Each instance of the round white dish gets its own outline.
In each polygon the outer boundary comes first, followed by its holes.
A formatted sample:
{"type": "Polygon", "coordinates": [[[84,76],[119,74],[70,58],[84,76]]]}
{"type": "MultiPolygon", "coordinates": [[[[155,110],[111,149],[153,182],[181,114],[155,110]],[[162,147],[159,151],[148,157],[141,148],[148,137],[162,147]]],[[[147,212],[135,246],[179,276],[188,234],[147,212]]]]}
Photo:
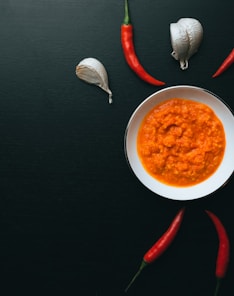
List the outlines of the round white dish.
{"type": "Polygon", "coordinates": [[[133,113],[129,121],[126,129],[124,142],[126,158],[132,170],[141,183],[145,185],[148,189],[161,196],[167,198],[174,200],[179,200],[183,201],[196,199],[207,196],[213,193],[225,184],[232,175],[234,167],[234,119],[232,111],[224,101],[216,95],[205,89],[193,86],[185,85],[180,85],[162,89],[151,95],[140,104],[133,113]],[[143,119],[150,110],[156,105],[171,98],[177,98],[183,98],[203,103],[209,106],[216,114],[223,124],[226,138],[226,146],[224,156],[221,164],[212,176],[200,183],[192,186],[182,187],[171,186],[160,182],[149,174],[144,168],[139,158],[137,151],[137,139],[138,131],[143,119]]]}

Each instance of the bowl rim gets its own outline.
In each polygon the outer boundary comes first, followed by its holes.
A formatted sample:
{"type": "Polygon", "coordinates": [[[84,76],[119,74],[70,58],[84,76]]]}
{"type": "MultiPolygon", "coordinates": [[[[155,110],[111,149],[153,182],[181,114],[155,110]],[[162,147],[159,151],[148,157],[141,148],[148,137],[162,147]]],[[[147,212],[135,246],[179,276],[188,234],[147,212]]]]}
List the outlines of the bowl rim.
{"type": "MultiPolygon", "coordinates": [[[[234,171],[234,158],[229,159],[232,154],[230,142],[234,145],[234,136],[231,135],[231,131],[227,130],[227,124],[233,126],[234,121],[233,112],[229,105],[221,98],[213,92],[201,87],[189,85],[177,85],[171,86],[159,90],[146,97],[135,109],[130,117],[125,130],[124,139],[124,151],[126,160],[131,170],[141,183],[150,190],[159,196],[170,199],[184,201],[197,199],[211,195],[228,183],[234,171]],[[226,142],[225,154],[221,164],[214,174],[203,182],[191,186],[181,187],[173,186],[165,184],[157,180],[148,173],[146,171],[140,161],[136,149],[136,138],[140,123],[146,114],[156,105],[161,102],[171,98],[171,96],[167,96],[174,91],[187,93],[189,92],[203,94],[202,99],[196,99],[188,97],[184,97],[184,98],[201,102],[206,104],[217,114],[221,105],[221,111],[228,115],[227,119],[228,123],[222,121],[225,130],[226,142]],[[203,102],[204,98],[212,101],[214,104],[212,107],[207,101],[203,102]],[[135,134],[130,138],[130,134],[131,132],[135,134]],[[157,103],[156,101],[161,96],[161,98],[157,103]],[[224,162],[225,166],[223,168],[222,166],[224,162]],[[228,165],[228,171],[225,170],[228,165]],[[217,104],[216,109],[213,107],[217,104]],[[206,184],[208,184],[208,188],[206,188],[206,184]]],[[[217,117],[221,117],[219,113],[217,117]]],[[[178,95],[173,97],[179,97],[178,95]]],[[[182,99],[183,95],[180,96],[182,99]]]]}

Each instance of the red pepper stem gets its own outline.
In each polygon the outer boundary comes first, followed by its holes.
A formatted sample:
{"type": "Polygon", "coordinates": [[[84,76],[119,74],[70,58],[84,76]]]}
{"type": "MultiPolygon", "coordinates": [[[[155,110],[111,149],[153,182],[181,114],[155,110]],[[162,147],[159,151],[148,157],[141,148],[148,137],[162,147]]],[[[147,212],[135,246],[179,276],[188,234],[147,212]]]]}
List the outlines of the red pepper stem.
{"type": "Polygon", "coordinates": [[[129,10],[128,5],[128,0],[125,0],[125,14],[123,24],[128,25],[131,23],[130,20],[129,10]]]}
{"type": "Polygon", "coordinates": [[[136,279],[140,274],[143,269],[149,264],[143,260],[140,266],[140,267],[137,272],[132,279],[128,285],[125,290],[126,293],[130,287],[136,279]]]}
{"type": "Polygon", "coordinates": [[[217,278],[217,282],[215,290],[215,292],[214,296],[218,296],[219,291],[221,283],[221,278],[217,278]]]}

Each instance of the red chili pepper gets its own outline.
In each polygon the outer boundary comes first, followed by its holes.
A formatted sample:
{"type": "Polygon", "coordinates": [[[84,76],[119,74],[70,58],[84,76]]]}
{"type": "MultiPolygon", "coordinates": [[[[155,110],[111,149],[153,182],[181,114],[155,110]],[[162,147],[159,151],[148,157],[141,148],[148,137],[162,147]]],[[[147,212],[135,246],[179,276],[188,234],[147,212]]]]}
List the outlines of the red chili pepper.
{"type": "Polygon", "coordinates": [[[216,272],[215,272],[217,280],[217,283],[215,291],[215,296],[219,295],[218,294],[219,289],[221,280],[225,277],[227,270],[229,261],[230,253],[230,244],[228,236],[226,230],[224,226],[220,220],[215,214],[210,211],[206,210],[206,212],[211,219],[216,229],[218,235],[219,241],[219,245],[216,263],[216,272]]]}
{"type": "Polygon", "coordinates": [[[126,61],[131,69],[143,80],[153,85],[160,86],[164,85],[166,83],[156,79],[146,72],[146,71],[141,64],[136,54],[133,41],[133,27],[130,21],[129,11],[128,6],[128,2],[129,1],[125,0],[125,14],[124,21],[121,27],[121,42],[123,50],[123,51],[126,61]]]}
{"type": "Polygon", "coordinates": [[[227,57],[223,62],[218,69],[213,75],[212,77],[214,78],[220,75],[221,74],[231,66],[234,62],[234,49],[232,49],[232,50],[227,57]]]}
{"type": "Polygon", "coordinates": [[[139,269],[125,290],[126,293],[127,291],[141,272],[145,267],[152,263],[162,255],[171,244],[175,237],[180,227],[181,223],[183,219],[185,209],[183,207],[177,214],[171,223],[168,229],[167,230],[155,243],[145,254],[139,269]]]}

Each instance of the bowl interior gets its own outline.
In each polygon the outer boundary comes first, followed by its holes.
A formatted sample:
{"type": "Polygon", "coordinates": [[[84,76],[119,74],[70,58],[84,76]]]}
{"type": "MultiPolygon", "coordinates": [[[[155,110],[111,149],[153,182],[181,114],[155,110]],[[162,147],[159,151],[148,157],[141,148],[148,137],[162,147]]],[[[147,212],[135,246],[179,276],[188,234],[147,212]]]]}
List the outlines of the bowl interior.
{"type": "Polygon", "coordinates": [[[136,177],[150,190],[159,195],[170,199],[179,200],[190,200],[200,198],[209,195],[224,185],[233,173],[234,163],[234,155],[233,151],[234,143],[234,135],[233,131],[234,125],[234,118],[231,110],[218,96],[207,90],[198,87],[182,85],[165,88],[153,94],[144,100],[136,109],[133,113],[127,125],[125,136],[125,151],[128,162],[136,177]],[[200,183],[192,186],[184,187],[169,186],[160,182],[151,176],[144,168],[138,156],[137,149],[137,137],[139,128],[145,115],[156,105],[166,100],[177,97],[187,99],[203,103],[207,105],[212,109],[223,124],[226,138],[226,146],[224,156],[221,164],[212,176],[200,183]]]}

